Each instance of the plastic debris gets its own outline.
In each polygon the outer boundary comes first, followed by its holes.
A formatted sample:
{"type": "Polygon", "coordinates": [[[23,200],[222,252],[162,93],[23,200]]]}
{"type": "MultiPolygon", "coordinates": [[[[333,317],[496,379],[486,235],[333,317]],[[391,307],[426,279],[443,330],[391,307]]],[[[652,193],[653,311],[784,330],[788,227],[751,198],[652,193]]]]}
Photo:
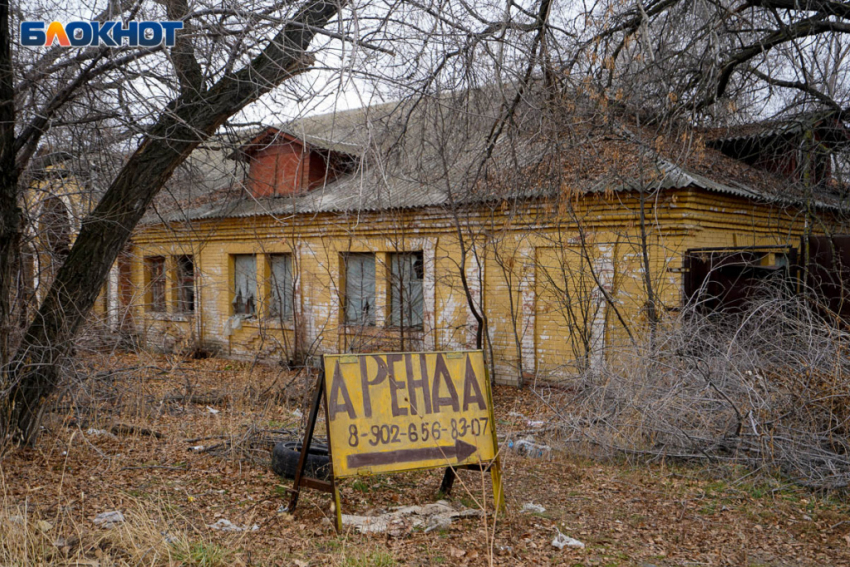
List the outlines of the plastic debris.
{"type": "Polygon", "coordinates": [[[552,546],[562,550],[566,547],[581,549],[585,549],[585,544],[580,541],[570,537],[563,534],[556,528],[557,533],[556,537],[552,540],[552,546]]]}
{"type": "Polygon", "coordinates": [[[108,511],[97,515],[93,521],[96,525],[100,525],[105,528],[110,528],[125,521],[125,519],[122,512],[116,510],[114,511],[108,511]]]}
{"type": "Polygon", "coordinates": [[[221,518],[211,525],[208,525],[209,528],[220,531],[227,532],[236,532],[255,531],[259,530],[259,526],[255,524],[249,528],[250,527],[241,527],[234,524],[227,519],[221,518]]]}
{"type": "Polygon", "coordinates": [[[215,409],[209,406],[206,406],[206,408],[210,414],[216,415],[216,414],[220,413],[220,410],[215,409]]]}
{"type": "Polygon", "coordinates": [[[538,513],[543,513],[547,510],[541,505],[532,503],[527,503],[523,505],[521,512],[538,513]]]}

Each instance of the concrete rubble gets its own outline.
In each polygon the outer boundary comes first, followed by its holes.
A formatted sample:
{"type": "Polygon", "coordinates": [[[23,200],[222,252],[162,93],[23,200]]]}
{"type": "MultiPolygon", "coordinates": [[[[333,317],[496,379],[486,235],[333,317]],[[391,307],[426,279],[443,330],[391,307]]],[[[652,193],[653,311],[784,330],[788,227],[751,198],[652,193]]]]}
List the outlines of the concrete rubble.
{"type": "Polygon", "coordinates": [[[456,510],[447,501],[441,500],[435,503],[418,506],[407,506],[395,508],[385,513],[376,516],[342,515],[343,526],[353,526],[359,533],[387,533],[391,535],[400,535],[410,528],[424,526],[426,533],[438,529],[448,528],[454,518],[479,517],[484,513],[480,510],[468,509],[456,510]]]}
{"type": "Polygon", "coordinates": [[[248,526],[242,527],[238,526],[226,519],[222,518],[211,525],[208,525],[209,528],[219,531],[226,532],[236,532],[255,531],[259,530],[259,526],[255,524],[249,528],[248,526]]]}

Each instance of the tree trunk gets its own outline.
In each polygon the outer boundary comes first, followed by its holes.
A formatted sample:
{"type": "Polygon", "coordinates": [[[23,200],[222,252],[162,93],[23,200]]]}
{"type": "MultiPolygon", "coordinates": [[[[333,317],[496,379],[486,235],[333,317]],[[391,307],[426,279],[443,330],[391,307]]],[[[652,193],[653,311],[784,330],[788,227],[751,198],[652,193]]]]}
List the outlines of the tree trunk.
{"type": "Polygon", "coordinates": [[[84,322],[115,260],[153,199],[175,170],[197,146],[215,132],[228,118],[284,81],[306,70],[312,62],[305,52],[318,29],[324,27],[345,2],[314,0],[305,5],[249,65],[237,73],[225,76],[208,90],[185,89],[182,95],[168,106],[145,136],[140,146],[119,173],[91,215],[83,221],[80,233],[18,349],[8,371],[11,387],[9,395],[0,401],[5,407],[0,415],[9,417],[0,426],[3,440],[17,439],[33,444],[37,435],[39,420],[45,402],[57,387],[59,362],[68,354],[75,334],[84,322]]]}
{"type": "Polygon", "coordinates": [[[15,128],[14,82],[11,58],[9,20],[9,4],[7,0],[0,0],[0,370],[9,359],[11,346],[10,342],[13,320],[11,300],[15,277],[14,268],[18,263],[17,259],[20,242],[21,211],[18,205],[18,173],[15,166],[15,155],[14,150],[15,128]]]}

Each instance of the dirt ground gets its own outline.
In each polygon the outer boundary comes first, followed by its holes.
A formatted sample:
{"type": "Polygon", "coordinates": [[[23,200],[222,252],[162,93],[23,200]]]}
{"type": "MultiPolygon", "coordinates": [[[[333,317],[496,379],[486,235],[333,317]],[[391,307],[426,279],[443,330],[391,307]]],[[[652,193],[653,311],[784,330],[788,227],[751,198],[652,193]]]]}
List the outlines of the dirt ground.
{"type": "MultiPolygon", "coordinates": [[[[272,565],[369,567],[451,565],[590,565],[613,566],[731,565],[742,566],[850,565],[850,519],[845,495],[811,493],[781,478],[733,467],[693,467],[668,463],[641,464],[593,460],[576,456],[574,448],[560,446],[554,432],[536,435],[536,441],[553,446],[552,458],[530,458],[503,447],[502,458],[508,512],[494,517],[489,475],[464,470],[449,500],[454,506],[488,510],[485,518],[458,519],[448,528],[429,532],[413,527],[391,535],[362,535],[350,529],[338,535],[333,528],[330,495],[306,490],[294,515],[278,512],[292,483],[275,476],[267,466],[269,442],[302,424],[307,380],[283,369],[217,359],[187,360],[157,355],[112,354],[88,357],[76,370],[86,382],[68,391],[45,421],[45,430],[36,447],[16,449],[0,461],[0,565],[272,565]],[[95,516],[109,510],[121,510],[126,521],[110,528],[94,525],[95,516]],[[559,531],[586,544],[584,549],[557,549],[550,544],[559,531]],[[222,519],[248,530],[226,533],[208,527],[222,519]],[[543,512],[521,511],[528,502],[545,507],[543,512]]],[[[436,502],[442,470],[371,477],[342,482],[343,512],[371,516],[396,506],[436,502]]],[[[529,420],[542,421],[543,431],[556,423],[552,413],[531,391],[498,386],[494,391],[498,432],[503,439],[530,428],[529,420]]]]}

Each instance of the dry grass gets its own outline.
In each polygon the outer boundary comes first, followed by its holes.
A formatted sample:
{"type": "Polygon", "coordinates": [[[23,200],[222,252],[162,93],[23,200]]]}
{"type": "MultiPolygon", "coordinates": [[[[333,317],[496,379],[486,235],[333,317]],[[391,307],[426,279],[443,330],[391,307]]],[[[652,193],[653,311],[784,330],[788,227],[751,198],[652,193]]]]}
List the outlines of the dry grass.
{"type": "MultiPolygon", "coordinates": [[[[503,452],[508,513],[494,518],[489,475],[463,471],[450,498],[456,505],[487,508],[487,518],[458,520],[445,531],[407,530],[397,537],[338,534],[332,528],[329,496],[305,491],[294,517],[276,512],[288,498],[289,482],[276,477],[259,458],[269,431],[298,428],[305,380],[284,389],[291,375],[272,368],[221,360],[191,361],[143,354],[85,358],[88,382],[60,401],[63,411],[48,418],[44,435],[35,449],[18,449],[0,462],[3,494],[0,529],[0,565],[295,565],[353,567],[407,565],[638,565],[645,561],[660,566],[692,563],[739,565],[742,552],[753,565],[850,565],[846,503],[841,498],[820,496],[773,477],[757,479],[741,468],[695,468],[588,461],[556,451],[552,460],[530,459],[509,451],[503,452]],[[190,390],[194,394],[221,393],[224,401],[214,406],[162,401],[169,396],[184,395],[190,390]],[[118,422],[162,433],[161,438],[141,434],[97,435],[88,429],[108,430],[118,422]],[[557,529],[588,544],[586,550],[557,550],[549,545],[557,529]],[[93,525],[94,516],[108,510],[122,510],[126,522],[109,530],[93,525]],[[207,527],[224,518],[239,526],[259,526],[257,531],[225,534],[207,527]],[[522,505],[531,502],[545,506],[545,513],[521,513],[522,505]],[[222,446],[207,452],[188,451],[189,445],[222,446]]],[[[427,471],[343,481],[343,511],[354,514],[372,514],[395,506],[435,502],[443,471],[427,471]]],[[[497,386],[495,395],[498,431],[502,434],[529,429],[528,419],[545,421],[543,430],[559,422],[557,414],[531,392],[497,386]]],[[[536,440],[557,446],[558,438],[535,433],[536,440]]]]}
{"type": "Polygon", "coordinates": [[[93,526],[89,518],[80,518],[79,514],[57,502],[55,506],[45,508],[42,504],[16,504],[6,493],[0,513],[0,565],[19,566],[63,564],[70,565],[136,566],[145,565],[179,565],[205,567],[223,566],[232,564],[234,546],[239,546],[244,534],[227,537],[225,541],[212,537],[206,526],[198,526],[163,495],[156,494],[143,498],[127,498],[121,507],[125,522],[106,528],[93,526]]]}

